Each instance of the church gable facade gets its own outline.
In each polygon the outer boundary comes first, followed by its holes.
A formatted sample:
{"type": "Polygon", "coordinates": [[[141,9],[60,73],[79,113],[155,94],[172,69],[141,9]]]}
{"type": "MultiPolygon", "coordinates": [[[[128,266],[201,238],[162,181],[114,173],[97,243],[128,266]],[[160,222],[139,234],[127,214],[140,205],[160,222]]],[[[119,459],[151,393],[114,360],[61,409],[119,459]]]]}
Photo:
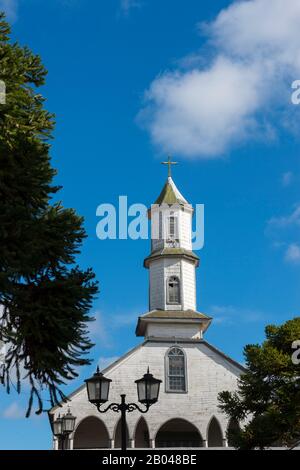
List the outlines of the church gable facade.
{"type": "MultiPolygon", "coordinates": [[[[149,213],[152,233],[151,252],[144,262],[144,266],[149,270],[149,311],[138,318],[136,330],[136,335],[144,338],[143,342],[103,371],[106,377],[112,380],[110,390],[109,402],[119,402],[121,394],[126,393],[126,402],[137,402],[135,380],[144,374],[148,368],[153,375],[162,381],[158,402],[152,406],[145,415],[136,410],[127,414],[127,430],[128,448],[195,447],[225,447],[229,444],[226,439],[226,432],[229,426],[236,426],[237,423],[229,422],[225,415],[221,413],[218,407],[218,394],[224,390],[234,391],[239,377],[244,368],[204,340],[204,335],[213,320],[208,316],[196,310],[196,278],[195,271],[199,264],[199,259],[192,249],[191,233],[193,209],[179,191],[170,174],[159,197],[149,213]]],[[[70,435],[68,445],[70,449],[87,449],[120,448],[121,444],[120,414],[112,411],[101,414],[88,400],[85,385],[69,396],[70,401],[52,409],[49,414],[51,422],[70,408],[76,419],[75,431],[70,435]]],[[[59,442],[54,437],[54,448],[59,449],[59,442]]]]}

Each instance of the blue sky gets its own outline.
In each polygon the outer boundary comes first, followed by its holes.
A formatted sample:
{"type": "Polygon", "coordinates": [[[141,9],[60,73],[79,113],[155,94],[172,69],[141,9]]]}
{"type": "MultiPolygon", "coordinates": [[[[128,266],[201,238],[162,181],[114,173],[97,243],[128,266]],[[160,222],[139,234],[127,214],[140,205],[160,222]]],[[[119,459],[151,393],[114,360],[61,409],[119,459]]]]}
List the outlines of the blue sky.
{"type": "MultiPolygon", "coordinates": [[[[159,163],[170,151],[180,163],[174,171],[174,181],[191,204],[205,203],[205,246],[198,254],[202,260],[197,273],[198,310],[213,316],[214,321],[205,338],[236,359],[242,361],[242,349],[245,344],[262,341],[265,324],[280,323],[299,314],[300,296],[299,282],[300,268],[300,158],[299,129],[300,107],[291,103],[291,83],[300,77],[299,0],[275,0],[271,11],[267,0],[253,0],[236,4],[228,1],[138,0],[0,0],[0,6],[6,10],[13,25],[13,38],[41,55],[49,74],[43,93],[47,97],[46,108],[56,114],[56,129],[51,153],[54,167],[58,169],[57,183],[64,185],[59,197],[66,207],[73,207],[84,216],[88,238],[84,244],[79,261],[82,266],[93,266],[100,284],[101,291],[91,311],[97,316],[91,332],[96,345],[92,353],[95,364],[81,371],[79,379],[65,389],[72,390],[91,374],[98,360],[102,366],[139,343],[134,333],[137,316],[148,309],[148,273],[141,265],[149,250],[148,240],[117,240],[101,241],[96,238],[96,207],[102,203],[117,204],[119,195],[127,195],[129,204],[139,202],[149,206],[157,197],[166,178],[166,170],[159,163]]],[[[47,417],[24,419],[27,391],[25,386],[20,397],[12,393],[9,397],[1,390],[0,421],[0,449],[48,449],[52,443],[47,417]]]]}

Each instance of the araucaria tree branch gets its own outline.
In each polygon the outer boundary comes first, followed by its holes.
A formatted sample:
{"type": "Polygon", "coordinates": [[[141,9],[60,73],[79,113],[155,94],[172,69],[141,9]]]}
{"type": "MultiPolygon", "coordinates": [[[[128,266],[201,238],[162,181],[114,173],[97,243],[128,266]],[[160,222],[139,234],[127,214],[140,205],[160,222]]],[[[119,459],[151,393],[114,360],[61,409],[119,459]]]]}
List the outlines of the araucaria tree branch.
{"type": "Polygon", "coordinates": [[[55,172],[50,163],[50,140],[54,125],[54,117],[44,109],[44,99],[37,89],[45,83],[46,72],[39,57],[33,54],[29,49],[9,42],[10,27],[1,13],[0,18],[0,79],[5,83],[6,93],[5,104],[0,104],[0,341],[6,345],[5,363],[2,372],[2,382],[8,393],[10,389],[10,376],[13,372],[19,392],[22,380],[27,378],[31,389],[27,417],[36,399],[38,414],[43,410],[42,390],[48,389],[52,406],[65,398],[60,386],[77,375],[77,367],[91,363],[86,356],[92,345],[87,333],[87,324],[91,319],[88,314],[94,297],[98,289],[93,272],[89,269],[84,271],[75,265],[75,258],[86,235],[83,226],[83,219],[71,209],[65,209],[58,203],[51,203],[51,198],[61,189],[53,184],[55,172]]]}

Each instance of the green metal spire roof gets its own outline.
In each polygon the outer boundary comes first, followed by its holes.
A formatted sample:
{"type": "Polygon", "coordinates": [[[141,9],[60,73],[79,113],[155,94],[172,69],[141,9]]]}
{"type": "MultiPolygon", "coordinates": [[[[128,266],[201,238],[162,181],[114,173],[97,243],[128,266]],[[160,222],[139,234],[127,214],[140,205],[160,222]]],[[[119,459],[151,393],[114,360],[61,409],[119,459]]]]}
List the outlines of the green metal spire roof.
{"type": "Polygon", "coordinates": [[[188,202],[182,195],[177,188],[172,178],[172,177],[169,176],[159,196],[155,202],[155,204],[161,205],[162,204],[166,204],[170,205],[177,204],[186,205],[184,204],[189,204],[188,202]]]}

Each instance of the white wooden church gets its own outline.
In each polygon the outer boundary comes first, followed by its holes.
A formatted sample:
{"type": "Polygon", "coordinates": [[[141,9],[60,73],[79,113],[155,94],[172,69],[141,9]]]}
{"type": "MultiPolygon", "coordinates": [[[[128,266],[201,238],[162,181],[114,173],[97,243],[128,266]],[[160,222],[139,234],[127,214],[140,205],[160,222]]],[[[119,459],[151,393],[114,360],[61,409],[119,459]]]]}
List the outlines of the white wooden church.
{"type": "MultiPolygon", "coordinates": [[[[226,431],[229,426],[237,426],[218,410],[218,393],[224,390],[236,390],[237,380],[244,369],[241,365],[205,341],[205,333],[212,320],[209,316],[196,310],[196,278],[195,271],[199,264],[199,259],[192,250],[192,207],[179,191],[170,174],[149,215],[152,227],[151,254],[144,260],[144,267],[149,270],[149,310],[137,319],[136,334],[142,342],[104,370],[105,377],[111,379],[109,402],[113,401],[119,403],[121,394],[126,392],[126,401],[137,402],[136,380],[143,376],[149,367],[152,374],[162,381],[158,402],[152,406],[146,414],[135,411],[127,414],[127,431],[128,447],[134,448],[197,447],[227,447],[226,431]]],[[[102,414],[89,402],[84,384],[69,396],[70,401],[62,406],[53,408],[50,412],[50,421],[56,420],[59,415],[66,413],[68,406],[76,417],[75,431],[69,436],[68,449],[94,449],[121,448],[120,414],[112,411],[102,414]]],[[[58,440],[54,438],[53,448],[58,449],[58,440]]]]}

